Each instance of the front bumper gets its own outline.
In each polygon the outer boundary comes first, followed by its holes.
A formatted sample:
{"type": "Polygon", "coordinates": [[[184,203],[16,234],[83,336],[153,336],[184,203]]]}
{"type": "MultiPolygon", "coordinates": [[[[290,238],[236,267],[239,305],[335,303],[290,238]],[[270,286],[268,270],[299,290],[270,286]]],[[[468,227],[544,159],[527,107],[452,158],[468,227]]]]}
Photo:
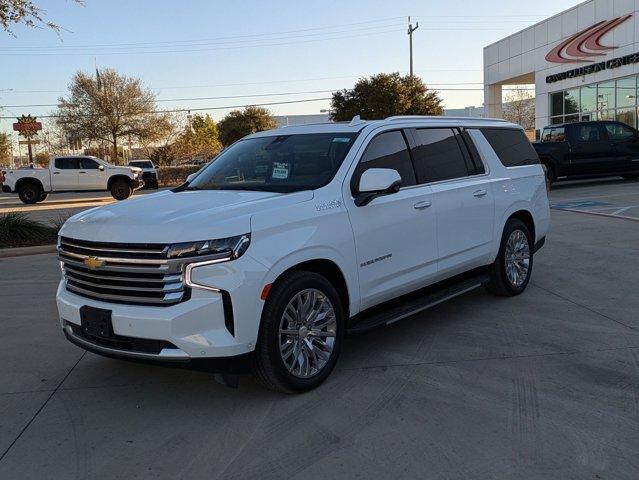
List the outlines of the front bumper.
{"type": "Polygon", "coordinates": [[[68,340],[84,349],[106,356],[138,361],[199,368],[205,365],[211,372],[211,364],[229,367],[230,360],[244,361],[254,350],[257,338],[263,302],[259,297],[266,272],[263,266],[245,254],[238,260],[193,269],[193,277],[198,284],[216,287],[219,291],[192,288],[187,300],[168,306],[154,306],[118,303],[87,297],[68,291],[64,278],[59,284],[56,298],[60,324],[68,340]],[[106,339],[85,337],[81,329],[81,308],[87,306],[110,311],[114,337],[106,339]],[[146,348],[152,342],[157,348],[146,348]]]}

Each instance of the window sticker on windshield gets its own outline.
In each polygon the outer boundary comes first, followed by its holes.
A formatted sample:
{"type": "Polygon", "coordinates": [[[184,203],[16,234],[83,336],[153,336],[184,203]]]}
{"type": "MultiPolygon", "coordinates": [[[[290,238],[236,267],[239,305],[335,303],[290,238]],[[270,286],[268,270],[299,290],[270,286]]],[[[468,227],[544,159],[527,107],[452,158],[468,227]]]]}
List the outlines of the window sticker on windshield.
{"type": "Polygon", "coordinates": [[[289,176],[289,164],[280,162],[273,162],[272,175],[272,179],[287,179],[289,176]]]}
{"type": "Polygon", "coordinates": [[[350,140],[350,138],[346,137],[337,137],[333,139],[333,142],[344,143],[348,143],[350,140]]]}

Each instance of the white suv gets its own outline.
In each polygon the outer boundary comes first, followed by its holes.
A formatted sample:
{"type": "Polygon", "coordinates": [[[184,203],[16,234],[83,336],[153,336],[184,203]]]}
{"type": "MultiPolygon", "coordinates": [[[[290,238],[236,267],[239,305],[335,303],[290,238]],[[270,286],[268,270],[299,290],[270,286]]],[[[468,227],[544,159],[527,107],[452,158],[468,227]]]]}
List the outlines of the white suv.
{"type": "Polygon", "coordinates": [[[236,373],[251,367],[264,386],[283,391],[303,391],[319,385],[334,368],[346,333],[356,333],[396,321],[482,285],[498,295],[518,295],[528,286],[535,252],[543,245],[550,219],[544,174],[535,152],[519,126],[499,120],[416,117],[395,117],[384,120],[297,126],[256,133],[238,141],[179,188],[80,213],[68,220],[61,230],[58,249],[64,276],[56,293],[60,322],[68,339],[83,348],[107,356],[236,373]]]}

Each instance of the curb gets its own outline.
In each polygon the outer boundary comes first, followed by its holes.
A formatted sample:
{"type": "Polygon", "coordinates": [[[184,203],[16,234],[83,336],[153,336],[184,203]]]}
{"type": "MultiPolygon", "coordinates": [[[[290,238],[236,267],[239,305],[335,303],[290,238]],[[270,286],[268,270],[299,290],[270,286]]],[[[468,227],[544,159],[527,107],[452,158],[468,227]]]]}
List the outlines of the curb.
{"type": "Polygon", "coordinates": [[[56,244],[50,244],[48,245],[34,246],[28,247],[24,247],[10,248],[0,249],[0,259],[16,257],[23,256],[43,254],[52,253],[56,252],[56,244]]]}

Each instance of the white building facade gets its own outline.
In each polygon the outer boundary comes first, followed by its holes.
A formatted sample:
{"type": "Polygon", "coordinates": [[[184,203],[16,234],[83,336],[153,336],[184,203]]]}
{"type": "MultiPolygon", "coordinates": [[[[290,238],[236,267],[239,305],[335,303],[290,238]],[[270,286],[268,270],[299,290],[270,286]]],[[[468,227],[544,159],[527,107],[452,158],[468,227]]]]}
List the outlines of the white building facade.
{"type": "Polygon", "coordinates": [[[610,119],[622,121],[637,128],[639,56],[639,0],[589,0],[484,48],[484,102],[487,117],[502,117],[503,85],[535,84],[535,128],[540,129],[547,125],[582,120],[610,119]]]}

